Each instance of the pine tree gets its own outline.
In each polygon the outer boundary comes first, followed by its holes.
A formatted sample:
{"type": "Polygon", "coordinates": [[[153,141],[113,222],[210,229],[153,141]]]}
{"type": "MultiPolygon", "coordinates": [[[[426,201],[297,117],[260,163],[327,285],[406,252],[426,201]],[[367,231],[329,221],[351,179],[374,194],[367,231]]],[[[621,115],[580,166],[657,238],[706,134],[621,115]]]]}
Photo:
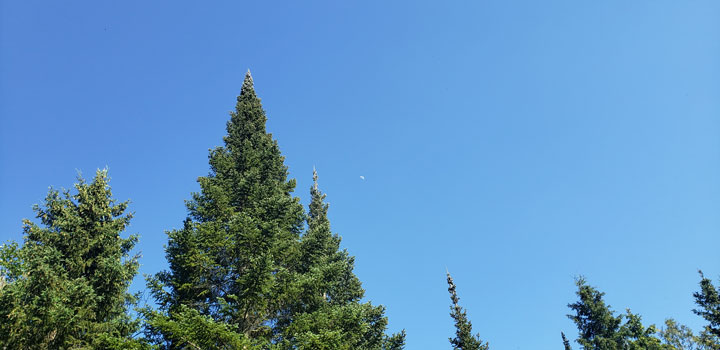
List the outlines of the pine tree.
{"type": "Polygon", "coordinates": [[[165,252],[170,268],[148,279],[148,284],[159,305],[159,310],[145,309],[148,337],[165,349],[237,349],[241,348],[286,349],[401,349],[405,333],[389,337],[384,334],[387,322],[383,308],[359,303],[364,292],[353,271],[354,259],[339,249],[340,237],[331,233],[323,195],[314,184],[307,231],[300,239],[306,215],[301,204],[292,195],[296,181],[287,179],[288,172],[277,144],[265,130],[266,117],[248,71],[227,129],[224,145],[209,152],[210,175],[198,179],[201,189],[187,204],[189,215],[181,229],[168,232],[169,242],[165,252]]]}
{"type": "Polygon", "coordinates": [[[132,215],[126,212],[128,202],[117,203],[112,197],[106,170],[99,170],[92,183],[86,183],[81,177],[75,187],[77,194],[50,190],[43,207],[35,205],[34,210],[42,226],[24,219],[24,244],[19,249],[16,243],[3,246],[0,261],[5,284],[0,290],[0,349],[123,349],[142,348],[143,344],[133,338],[139,324],[128,315],[128,307],[136,300],[127,290],[138,268],[137,256],[130,258],[129,253],[138,239],[135,235],[122,239],[120,234],[128,225],[132,215]]]}
{"type": "Polygon", "coordinates": [[[297,294],[293,297],[297,302],[291,307],[286,330],[283,335],[283,348],[294,349],[401,349],[404,345],[404,331],[390,337],[384,336],[387,323],[383,307],[359,302],[364,293],[360,282],[353,272],[354,260],[345,250],[340,250],[340,237],[332,233],[327,215],[329,205],[324,202],[325,196],[319,189],[317,172],[314,170],[306,232],[302,237],[297,274],[297,294]]]}
{"type": "Polygon", "coordinates": [[[695,302],[699,307],[699,309],[694,309],[693,312],[702,317],[709,323],[705,327],[706,331],[718,338],[720,338],[720,289],[715,287],[710,280],[703,275],[702,271],[699,271],[701,278],[700,286],[702,290],[694,293],[695,302]]]}
{"type": "Polygon", "coordinates": [[[564,347],[565,350],[572,350],[572,348],[569,341],[566,337],[564,333],[562,332],[561,331],[561,335],[564,347]]]}
{"type": "Polygon", "coordinates": [[[488,350],[489,346],[488,343],[482,343],[478,334],[474,335],[472,333],[472,325],[467,317],[466,312],[459,304],[459,297],[457,296],[456,287],[452,278],[449,272],[447,272],[447,277],[448,289],[452,302],[450,314],[455,323],[456,331],[456,336],[453,338],[449,338],[450,342],[455,350],[488,350]]]}
{"type": "Polygon", "coordinates": [[[603,300],[604,293],[598,291],[592,287],[587,285],[584,278],[579,278],[576,282],[578,289],[577,294],[580,300],[572,304],[568,304],[569,308],[575,311],[575,315],[568,315],[569,318],[574,321],[577,326],[579,333],[579,337],[577,341],[584,349],[613,349],[618,341],[618,333],[622,320],[622,316],[616,317],[610,307],[606,305],[603,300]]]}
{"type": "Polygon", "coordinates": [[[576,313],[566,316],[575,322],[579,332],[579,337],[576,341],[586,350],[610,350],[633,349],[660,350],[662,346],[659,339],[655,336],[656,330],[653,325],[646,328],[642,325],[640,316],[627,310],[625,315],[616,316],[610,306],[605,304],[603,298],[605,294],[586,284],[585,278],[578,278],[576,282],[578,289],[577,294],[580,300],[567,306],[576,313]],[[623,324],[623,318],[627,320],[623,324]]]}
{"type": "MultiPolygon", "coordinates": [[[[290,283],[290,271],[297,259],[298,241],[304,218],[303,209],[297,198],[291,196],[296,181],[287,179],[288,172],[276,141],[265,131],[266,116],[254,89],[252,78],[248,70],[224,139],[225,146],[213,149],[209,154],[210,175],[198,179],[201,189],[187,204],[189,215],[181,229],[168,232],[169,242],[166,251],[170,269],[158,274],[149,281],[150,287],[158,301],[161,312],[148,312],[150,331],[168,347],[175,348],[194,343],[191,335],[170,331],[170,325],[186,323],[187,319],[202,317],[206,321],[219,323],[236,334],[235,341],[252,339],[255,344],[269,344],[278,333],[275,326],[289,303],[284,287],[290,283]]],[[[225,348],[226,344],[219,341],[212,347],[225,348]]]]}
{"type": "Polygon", "coordinates": [[[328,303],[335,305],[342,305],[360,300],[364,294],[360,281],[353,273],[354,265],[354,258],[348,255],[347,251],[340,250],[340,237],[330,231],[330,223],[327,216],[329,206],[324,201],[326,195],[319,190],[317,172],[313,170],[313,184],[310,190],[311,198],[307,220],[307,230],[301,239],[298,273],[305,276],[310,283],[305,283],[303,287],[303,305],[299,311],[310,312],[315,311],[321,305],[328,303]]]}

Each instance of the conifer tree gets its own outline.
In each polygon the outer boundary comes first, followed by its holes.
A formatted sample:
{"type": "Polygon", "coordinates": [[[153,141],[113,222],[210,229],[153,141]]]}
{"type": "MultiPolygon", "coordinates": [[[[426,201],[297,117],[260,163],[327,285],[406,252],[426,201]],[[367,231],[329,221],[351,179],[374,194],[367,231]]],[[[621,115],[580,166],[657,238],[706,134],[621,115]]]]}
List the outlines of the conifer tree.
{"type": "Polygon", "coordinates": [[[577,341],[584,349],[612,349],[618,341],[618,333],[622,320],[622,316],[616,317],[610,307],[604,304],[603,297],[604,293],[598,291],[592,287],[587,285],[583,278],[579,278],[576,282],[578,289],[577,294],[580,300],[572,304],[568,304],[569,308],[575,311],[575,315],[568,315],[569,318],[574,321],[577,326],[579,333],[579,337],[577,341]]]}
{"type": "Polygon", "coordinates": [[[297,274],[296,303],[291,307],[286,331],[283,335],[283,347],[290,349],[401,349],[404,345],[404,332],[388,337],[384,335],[387,322],[383,307],[360,302],[364,292],[358,279],[353,273],[354,259],[344,250],[340,250],[340,236],[332,233],[327,215],[329,205],[324,202],[325,196],[319,189],[317,173],[314,169],[306,233],[302,236],[297,274]]]}
{"type": "Polygon", "coordinates": [[[452,303],[451,308],[451,316],[455,322],[456,334],[455,338],[449,338],[450,342],[455,350],[488,350],[489,346],[487,342],[483,344],[478,334],[474,335],[472,333],[472,325],[467,316],[466,312],[459,304],[459,298],[456,291],[456,286],[449,272],[447,272],[447,277],[448,289],[452,303]]]}
{"type": "MultiPolygon", "coordinates": [[[[298,199],[291,196],[296,181],[287,179],[288,173],[276,141],[265,131],[266,116],[254,89],[252,78],[248,70],[238,98],[235,111],[231,113],[223,146],[215,148],[209,155],[210,175],[198,179],[201,189],[187,204],[189,215],[181,229],[168,232],[169,242],[166,251],[170,269],[160,273],[149,280],[150,287],[158,301],[161,312],[148,312],[150,331],[168,347],[175,348],[194,343],[191,332],[182,335],[174,325],[185,324],[188,318],[218,323],[238,336],[230,337],[235,342],[252,339],[255,344],[269,344],[277,333],[275,326],[288,302],[284,287],[289,284],[290,271],[297,255],[299,234],[302,228],[304,213],[298,199]]],[[[225,348],[226,344],[219,342],[214,347],[225,348]]]]}
{"type": "Polygon", "coordinates": [[[332,233],[327,215],[328,211],[328,204],[324,202],[326,195],[319,190],[317,172],[313,170],[313,184],[310,190],[311,199],[307,219],[307,230],[301,239],[299,260],[297,273],[307,276],[303,279],[310,283],[304,283],[301,299],[302,304],[297,311],[310,312],[317,310],[319,306],[328,303],[339,305],[357,301],[363,297],[364,293],[360,282],[353,272],[354,266],[354,258],[348,255],[347,251],[340,250],[340,236],[332,233]]]}
{"type": "Polygon", "coordinates": [[[712,335],[703,330],[699,335],[695,335],[693,331],[688,327],[678,323],[672,319],[667,319],[665,322],[665,326],[659,333],[661,339],[668,350],[716,350],[720,349],[719,345],[712,335]]]}
{"type": "Polygon", "coordinates": [[[653,325],[646,328],[642,325],[640,316],[627,310],[626,314],[616,316],[610,306],[606,305],[603,298],[605,294],[586,284],[585,278],[578,278],[576,282],[578,289],[577,294],[580,300],[567,306],[576,313],[566,316],[575,322],[579,332],[579,337],[576,341],[586,350],[610,350],[633,349],[658,350],[662,348],[660,340],[655,336],[656,330],[653,325]],[[623,318],[627,320],[623,324],[623,318]]]}
{"type": "Polygon", "coordinates": [[[112,197],[106,170],[99,170],[92,182],[88,184],[81,177],[75,186],[76,192],[50,190],[43,207],[35,205],[34,209],[41,225],[24,219],[24,244],[20,248],[15,244],[3,245],[0,255],[4,285],[0,289],[0,349],[125,349],[142,348],[144,344],[133,338],[139,324],[128,315],[128,307],[136,300],[127,290],[138,268],[137,256],[130,258],[129,253],[138,239],[136,235],[121,239],[120,234],[128,225],[132,215],[126,212],[128,202],[117,203],[112,197]]]}
{"type": "Polygon", "coordinates": [[[384,334],[387,321],[382,307],[358,303],[364,292],[353,270],[353,258],[339,248],[340,238],[331,233],[323,194],[313,185],[307,232],[300,238],[305,219],[303,207],[292,195],[296,181],[287,179],[288,172],[277,144],[265,130],[266,117],[248,71],[229,122],[223,146],[212,150],[209,157],[210,174],[198,179],[201,189],[187,204],[189,214],[181,229],[168,232],[169,241],[165,252],[170,268],[149,278],[148,283],[160,310],[145,309],[148,337],[165,349],[239,349],[250,348],[273,349],[401,349],[405,334],[388,337],[384,334]]]}
{"type": "Polygon", "coordinates": [[[720,350],[720,338],[716,335],[709,331],[706,326],[698,335],[695,339],[696,339],[697,345],[696,349],[701,350],[720,350]]]}
{"type": "Polygon", "coordinates": [[[566,337],[564,333],[562,332],[561,331],[561,335],[564,347],[565,350],[572,350],[572,348],[569,341],[566,337]]]}
{"type": "Polygon", "coordinates": [[[705,327],[706,331],[713,335],[718,339],[720,339],[720,289],[715,287],[710,280],[703,275],[702,271],[699,271],[701,278],[700,284],[701,290],[694,293],[695,302],[699,307],[699,309],[694,309],[693,312],[702,317],[709,323],[705,327]]]}

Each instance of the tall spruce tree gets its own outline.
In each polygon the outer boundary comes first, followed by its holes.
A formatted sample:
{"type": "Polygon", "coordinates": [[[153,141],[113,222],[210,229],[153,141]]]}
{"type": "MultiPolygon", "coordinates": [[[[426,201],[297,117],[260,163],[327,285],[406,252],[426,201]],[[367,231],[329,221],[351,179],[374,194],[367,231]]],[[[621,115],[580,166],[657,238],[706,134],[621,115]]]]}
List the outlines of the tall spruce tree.
{"type": "Polygon", "coordinates": [[[327,215],[329,205],[324,202],[325,196],[319,189],[317,171],[313,171],[313,184],[310,189],[311,199],[307,221],[307,230],[301,239],[299,261],[297,265],[296,293],[293,298],[296,302],[290,307],[287,328],[283,335],[282,348],[293,349],[401,349],[404,345],[404,331],[389,337],[384,334],[388,319],[384,316],[384,308],[367,303],[359,303],[364,293],[360,282],[353,272],[354,260],[345,250],[340,250],[340,236],[332,233],[327,215]]]}
{"type": "Polygon", "coordinates": [[[165,252],[170,268],[148,279],[148,284],[159,305],[159,310],[145,309],[148,336],[165,349],[236,349],[251,348],[274,349],[382,349],[401,349],[403,334],[390,337],[384,335],[386,321],[383,308],[357,302],[364,295],[360,283],[353,273],[353,259],[339,249],[340,238],[331,233],[322,194],[314,185],[307,232],[300,238],[306,215],[299,200],[292,196],[296,181],[287,179],[288,172],[277,144],[265,130],[266,117],[248,71],[229,123],[223,146],[209,152],[210,175],[198,179],[201,189],[187,204],[189,215],[181,229],[168,232],[169,242],[165,252]]]}
{"type": "Polygon", "coordinates": [[[572,350],[572,348],[569,341],[566,337],[564,333],[562,331],[561,333],[561,337],[563,342],[564,348],[564,350],[572,350]]]}
{"type": "Polygon", "coordinates": [[[231,113],[223,146],[210,151],[209,160],[211,170],[208,176],[198,178],[202,192],[194,193],[187,203],[189,214],[182,229],[168,232],[169,242],[166,251],[170,270],[159,273],[149,281],[150,287],[158,302],[161,312],[148,313],[150,332],[164,345],[170,348],[181,348],[199,342],[192,331],[182,332],[192,324],[214,330],[218,323],[228,330],[227,342],[220,339],[211,344],[205,343],[207,348],[231,348],[228,344],[249,341],[257,345],[270,344],[278,333],[275,326],[289,303],[286,291],[298,252],[298,241],[304,218],[303,209],[297,198],[291,196],[296,181],[287,179],[288,172],[277,144],[265,128],[266,116],[254,89],[252,78],[248,70],[238,98],[235,111],[231,113]]]}
{"type": "Polygon", "coordinates": [[[328,205],[324,200],[326,196],[319,190],[317,170],[313,170],[313,184],[310,189],[311,201],[308,208],[307,225],[307,232],[303,235],[300,247],[299,273],[317,277],[317,281],[310,286],[316,291],[309,291],[302,294],[313,297],[314,301],[309,300],[305,302],[310,309],[303,311],[312,311],[320,304],[327,302],[335,304],[344,304],[362,299],[364,292],[360,282],[353,272],[354,266],[354,258],[348,255],[347,251],[340,251],[340,244],[341,240],[338,235],[331,232],[330,223],[327,216],[328,212],[328,205]]]}
{"type": "Polygon", "coordinates": [[[604,302],[603,297],[604,293],[598,291],[594,288],[587,285],[584,278],[578,278],[576,282],[578,289],[577,294],[580,300],[567,306],[575,312],[575,314],[567,316],[576,323],[579,333],[579,337],[576,341],[585,349],[603,349],[614,349],[619,340],[619,329],[622,322],[622,316],[615,316],[613,311],[604,302]]]}
{"type": "Polygon", "coordinates": [[[128,307],[136,300],[127,290],[138,268],[137,256],[130,258],[129,253],[138,239],[135,235],[125,238],[119,237],[131,220],[131,214],[126,212],[128,202],[116,202],[112,197],[106,170],[99,170],[92,182],[88,184],[81,177],[75,186],[76,192],[50,190],[42,207],[36,205],[34,209],[41,225],[24,219],[24,244],[20,248],[13,243],[2,246],[0,256],[4,285],[0,287],[0,349],[141,349],[144,344],[133,338],[139,324],[128,315],[128,307]]]}
{"type": "Polygon", "coordinates": [[[472,326],[471,322],[467,317],[466,311],[459,305],[459,298],[456,291],[456,286],[449,272],[447,272],[448,291],[452,302],[450,314],[454,321],[455,322],[456,334],[454,338],[449,338],[450,342],[455,350],[488,350],[489,346],[487,342],[483,344],[478,334],[474,335],[472,333],[472,326]]]}
{"type": "Polygon", "coordinates": [[[709,323],[705,327],[706,331],[711,334],[717,339],[720,339],[720,288],[717,288],[713,285],[711,280],[705,277],[701,271],[699,271],[701,277],[700,286],[700,291],[694,293],[695,302],[700,307],[692,311],[703,318],[709,323]]]}
{"type": "Polygon", "coordinates": [[[603,300],[604,293],[600,292],[587,284],[584,278],[578,278],[576,282],[578,289],[577,294],[580,300],[567,306],[576,313],[566,316],[575,322],[579,332],[578,343],[586,350],[620,350],[624,349],[639,350],[658,350],[662,348],[660,340],[655,336],[656,330],[653,325],[646,328],[642,325],[640,316],[627,310],[626,314],[616,316],[612,309],[603,300]],[[623,324],[623,319],[627,320],[623,324]]]}

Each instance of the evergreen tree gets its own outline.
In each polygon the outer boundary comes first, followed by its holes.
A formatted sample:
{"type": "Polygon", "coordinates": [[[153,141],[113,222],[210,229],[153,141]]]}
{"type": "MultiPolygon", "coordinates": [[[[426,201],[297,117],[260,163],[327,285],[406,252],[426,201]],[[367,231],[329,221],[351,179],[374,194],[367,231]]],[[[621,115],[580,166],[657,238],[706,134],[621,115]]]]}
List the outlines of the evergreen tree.
{"type": "Polygon", "coordinates": [[[575,311],[575,315],[567,315],[577,326],[579,333],[578,343],[586,350],[607,350],[642,349],[653,350],[662,348],[660,341],[655,335],[656,329],[652,325],[646,328],[642,325],[640,316],[627,310],[626,314],[616,316],[610,307],[603,300],[603,293],[588,285],[582,277],[575,282],[578,288],[577,294],[580,300],[572,304],[568,304],[569,308],[575,311]],[[627,321],[623,324],[624,317],[627,321]]]}
{"type": "Polygon", "coordinates": [[[572,350],[572,348],[569,341],[566,337],[564,333],[562,332],[561,331],[561,335],[564,347],[565,350],[572,350]]]}
{"type": "Polygon", "coordinates": [[[296,266],[298,294],[292,297],[297,301],[290,311],[294,314],[313,312],[326,304],[343,305],[360,300],[364,293],[360,282],[353,272],[354,266],[354,258],[349,256],[347,251],[340,251],[340,237],[330,231],[330,223],[327,216],[328,206],[324,201],[325,195],[319,190],[317,180],[317,172],[313,170],[313,184],[310,190],[311,198],[307,220],[307,230],[300,240],[298,262],[296,266]]]}
{"type": "Polygon", "coordinates": [[[455,323],[456,331],[456,336],[453,338],[449,338],[450,342],[455,350],[488,350],[489,346],[487,342],[483,344],[478,334],[474,335],[472,333],[472,324],[468,319],[465,311],[459,304],[459,297],[457,296],[456,287],[450,274],[447,271],[447,277],[448,289],[452,302],[450,314],[455,323]]]}
{"type": "Polygon", "coordinates": [[[640,315],[632,313],[628,308],[624,316],[626,320],[625,324],[620,328],[620,335],[623,340],[622,344],[618,344],[619,347],[624,346],[628,349],[633,350],[658,350],[663,349],[661,341],[656,335],[657,331],[656,327],[652,325],[645,327],[642,325],[640,315]]]}
{"type": "Polygon", "coordinates": [[[705,327],[706,331],[718,338],[720,338],[720,290],[713,285],[710,279],[706,278],[701,271],[699,271],[701,278],[700,286],[702,290],[694,293],[695,302],[699,307],[699,309],[694,309],[693,312],[703,317],[709,324],[705,327]]]}
{"type": "Polygon", "coordinates": [[[328,210],[328,204],[324,202],[326,195],[321,192],[318,187],[318,175],[314,169],[313,174],[313,184],[310,190],[311,200],[309,207],[307,221],[307,230],[302,239],[300,249],[301,253],[300,257],[299,270],[300,274],[311,274],[319,277],[313,287],[317,289],[314,293],[304,293],[316,297],[322,296],[321,301],[326,301],[338,305],[356,301],[362,298],[364,293],[360,282],[353,272],[354,264],[354,258],[349,256],[346,250],[340,251],[340,245],[341,239],[337,234],[333,234],[330,229],[330,223],[327,216],[328,210]]]}
{"type": "Polygon", "coordinates": [[[286,349],[338,349],[400,349],[405,335],[384,336],[387,321],[382,307],[358,303],[364,292],[358,279],[353,273],[353,258],[339,248],[340,238],[331,233],[323,194],[313,185],[307,233],[301,237],[305,216],[302,205],[292,195],[296,181],[287,179],[288,172],[276,141],[265,130],[266,117],[248,71],[229,123],[223,146],[212,150],[209,157],[210,174],[198,179],[201,189],[187,204],[189,215],[181,229],[168,232],[169,242],[165,252],[170,268],[148,279],[148,284],[159,305],[159,310],[145,309],[148,337],[165,349],[236,349],[241,348],[286,349]]]}
{"type": "Polygon", "coordinates": [[[709,330],[706,326],[698,335],[696,338],[697,344],[697,349],[702,350],[720,350],[720,337],[716,335],[709,331],[709,330]]]}
{"type": "Polygon", "coordinates": [[[577,295],[581,299],[577,302],[567,306],[575,311],[575,315],[568,315],[577,325],[579,332],[579,339],[576,341],[585,349],[599,349],[597,350],[614,349],[618,341],[618,333],[622,320],[622,316],[615,316],[612,310],[604,302],[602,298],[604,293],[598,291],[592,287],[587,285],[583,278],[579,278],[576,282],[578,288],[577,295]]]}
{"type": "MultiPolygon", "coordinates": [[[[254,89],[252,78],[248,70],[224,139],[225,146],[213,149],[209,154],[210,175],[198,179],[201,189],[187,204],[189,215],[181,229],[168,232],[169,242],[166,251],[170,269],[160,273],[149,280],[150,287],[158,302],[161,312],[147,311],[151,333],[172,349],[194,343],[191,332],[187,334],[177,333],[182,327],[169,327],[174,323],[180,324],[200,316],[206,321],[219,323],[237,335],[238,339],[253,340],[255,344],[270,344],[278,332],[275,326],[289,303],[285,289],[298,252],[298,240],[303,224],[303,209],[298,199],[291,196],[296,181],[287,179],[288,173],[276,141],[265,131],[266,116],[254,89]]],[[[213,347],[225,349],[226,345],[220,342],[213,347]]]]}
{"type": "Polygon", "coordinates": [[[359,302],[364,293],[360,282],[353,272],[354,260],[346,251],[340,249],[340,237],[330,231],[330,223],[327,216],[328,206],[324,201],[325,195],[319,189],[317,172],[313,171],[313,184],[310,190],[311,198],[307,220],[307,230],[301,240],[299,261],[297,265],[297,276],[296,295],[292,298],[297,301],[290,310],[286,332],[283,336],[284,340],[283,347],[291,349],[401,349],[404,344],[404,332],[388,337],[384,334],[387,323],[383,307],[359,302]]]}
{"type": "Polygon", "coordinates": [[[665,326],[659,333],[660,336],[667,349],[676,350],[715,350],[719,348],[717,346],[713,347],[712,344],[712,340],[705,331],[701,332],[699,335],[695,335],[689,327],[679,324],[674,319],[667,319],[665,322],[665,326]]]}
{"type": "Polygon", "coordinates": [[[128,256],[138,238],[134,235],[124,239],[119,236],[129,223],[132,214],[125,213],[128,202],[117,203],[112,197],[106,170],[97,172],[93,182],[88,184],[81,177],[75,187],[78,193],[73,195],[68,191],[50,190],[43,207],[35,205],[34,210],[42,226],[24,219],[24,244],[20,248],[15,244],[3,245],[0,255],[4,285],[0,289],[0,349],[121,349],[142,348],[143,344],[133,338],[139,324],[128,315],[128,308],[136,299],[126,291],[138,268],[137,257],[128,256]]]}

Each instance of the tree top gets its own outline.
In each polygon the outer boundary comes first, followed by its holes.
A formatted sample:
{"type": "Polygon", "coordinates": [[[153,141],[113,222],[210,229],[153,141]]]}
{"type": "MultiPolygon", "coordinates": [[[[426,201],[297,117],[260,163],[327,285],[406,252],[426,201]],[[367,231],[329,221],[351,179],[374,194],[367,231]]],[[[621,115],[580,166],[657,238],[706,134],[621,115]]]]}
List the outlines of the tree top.
{"type": "Polygon", "coordinates": [[[246,72],[244,80],[241,88],[240,97],[239,95],[238,100],[241,96],[249,94],[253,95],[255,94],[254,87],[253,79],[250,71],[249,68],[247,72],[246,72]]]}

